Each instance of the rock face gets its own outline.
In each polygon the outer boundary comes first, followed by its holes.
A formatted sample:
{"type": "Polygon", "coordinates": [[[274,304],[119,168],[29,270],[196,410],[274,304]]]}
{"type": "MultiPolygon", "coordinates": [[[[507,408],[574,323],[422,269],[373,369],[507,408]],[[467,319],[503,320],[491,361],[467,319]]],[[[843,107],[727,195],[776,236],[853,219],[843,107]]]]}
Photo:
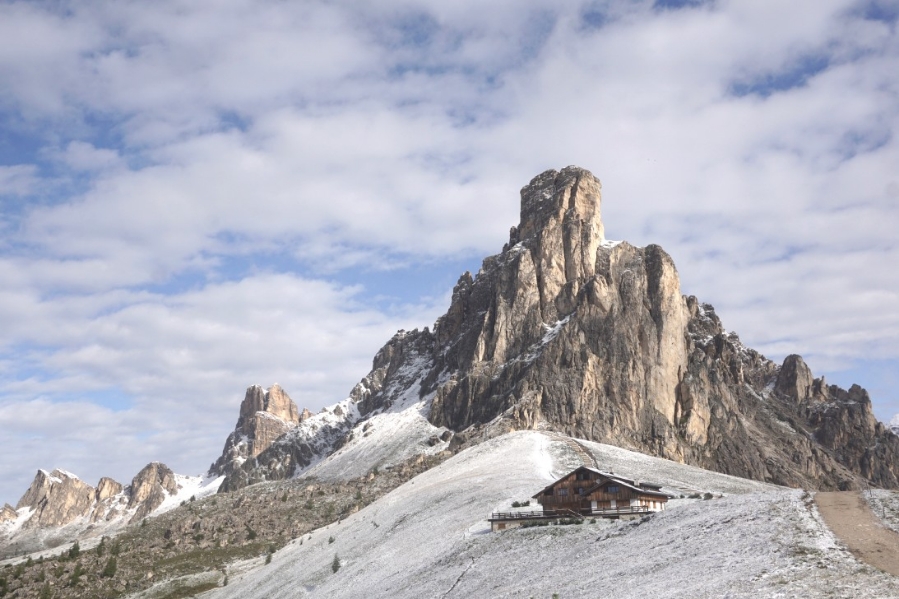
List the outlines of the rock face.
{"type": "Polygon", "coordinates": [[[300,414],[296,405],[278,384],[266,390],[256,384],[248,388],[240,408],[240,414],[234,431],[228,436],[222,454],[210,467],[210,473],[217,475],[226,475],[231,473],[248,459],[254,458],[263,452],[277,439],[311,415],[307,409],[300,414]]]}
{"type": "Polygon", "coordinates": [[[13,507],[8,504],[4,504],[4,505],[0,510],[0,524],[10,521],[15,520],[18,515],[16,511],[13,507]]]}
{"type": "MultiPolygon", "coordinates": [[[[128,521],[140,520],[160,506],[166,497],[178,492],[174,473],[162,463],[151,463],[141,470],[127,488],[109,477],[103,477],[95,488],[70,473],[60,470],[49,472],[39,470],[29,488],[18,502],[15,509],[28,508],[33,512],[23,525],[24,530],[59,528],[81,520],[86,524],[110,521],[120,517],[127,517],[128,521]]],[[[11,508],[2,511],[2,518],[6,520],[17,518],[16,511],[11,508]]]]}
{"type": "Polygon", "coordinates": [[[57,527],[68,523],[79,517],[88,515],[94,503],[94,488],[69,473],[59,470],[54,470],[50,473],[39,470],[32,484],[17,504],[16,508],[29,507],[36,511],[25,524],[26,528],[47,527],[57,527]]]}
{"type": "Polygon", "coordinates": [[[433,328],[397,334],[375,357],[372,370],[349,395],[352,417],[320,430],[288,433],[241,467],[238,485],[287,476],[319,454],[339,448],[369,416],[411,390],[429,404],[429,422],[456,432],[454,444],[512,429],[547,428],[577,437],[608,443],[730,474],[787,485],[827,489],[857,487],[862,477],[878,487],[899,488],[899,438],[874,419],[868,394],[858,386],[846,391],[814,377],[801,357],[792,355],[779,366],[741,343],[737,335],[725,331],[712,306],[682,295],[674,262],[658,245],[641,247],[603,240],[600,182],[586,170],[571,167],[538,175],[521,192],[521,220],[500,254],[486,258],[476,277],[464,272],[455,288],[449,309],[433,328]]]}
{"type": "Polygon", "coordinates": [[[133,479],[129,491],[128,509],[136,509],[131,519],[132,522],[140,520],[161,505],[167,495],[173,495],[178,491],[174,473],[166,465],[159,462],[153,462],[144,467],[133,479]]]}

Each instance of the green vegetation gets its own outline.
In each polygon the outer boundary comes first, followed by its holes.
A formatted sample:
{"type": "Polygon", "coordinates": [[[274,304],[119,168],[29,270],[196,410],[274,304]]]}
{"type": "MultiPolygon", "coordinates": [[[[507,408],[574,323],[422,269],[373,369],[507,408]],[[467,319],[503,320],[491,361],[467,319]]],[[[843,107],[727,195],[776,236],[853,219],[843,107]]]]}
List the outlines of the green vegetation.
{"type": "Polygon", "coordinates": [[[80,582],[81,577],[84,573],[83,567],[80,562],[75,564],[75,568],[69,582],[69,586],[77,586],[80,582]]]}
{"type": "Polygon", "coordinates": [[[111,578],[115,576],[117,569],[117,561],[115,556],[111,556],[103,570],[101,576],[108,578],[111,578]]]}
{"type": "Polygon", "coordinates": [[[335,553],[331,566],[332,572],[335,573],[339,570],[341,566],[341,562],[337,554],[335,553]]]}

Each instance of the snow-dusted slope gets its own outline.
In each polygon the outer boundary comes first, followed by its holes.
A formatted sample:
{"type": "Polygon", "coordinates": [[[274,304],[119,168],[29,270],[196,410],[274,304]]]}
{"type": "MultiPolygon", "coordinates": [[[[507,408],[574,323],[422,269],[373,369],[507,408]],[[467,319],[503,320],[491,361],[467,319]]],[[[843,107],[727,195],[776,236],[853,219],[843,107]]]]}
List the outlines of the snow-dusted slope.
{"type": "Polygon", "coordinates": [[[578,465],[576,454],[562,438],[524,430],[499,437],[462,452],[436,468],[426,472],[346,520],[316,531],[280,550],[269,565],[261,565],[241,575],[235,567],[229,585],[209,594],[216,599],[319,597],[337,598],[502,597],[596,597],[617,594],[664,597],[749,597],[838,596],[899,597],[899,585],[893,578],[862,565],[836,544],[805,493],[714,473],[602,445],[584,443],[603,467],[632,478],[657,480],[671,490],[692,490],[725,496],[710,500],[675,499],[669,503],[669,509],[642,522],[600,522],[576,526],[531,528],[490,534],[486,518],[492,510],[508,509],[512,501],[526,499],[555,477],[578,465]],[[331,572],[335,554],[340,558],[340,570],[331,572]]]}

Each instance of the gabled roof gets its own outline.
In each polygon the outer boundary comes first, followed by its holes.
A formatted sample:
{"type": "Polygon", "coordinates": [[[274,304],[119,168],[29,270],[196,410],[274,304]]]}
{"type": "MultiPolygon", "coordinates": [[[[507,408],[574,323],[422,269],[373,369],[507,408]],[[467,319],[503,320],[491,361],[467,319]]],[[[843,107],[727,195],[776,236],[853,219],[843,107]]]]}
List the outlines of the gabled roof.
{"type": "Polygon", "coordinates": [[[550,489],[563,480],[576,473],[583,470],[586,470],[607,478],[612,475],[596,469],[584,466],[581,466],[557,479],[553,482],[542,489],[530,498],[537,498],[545,493],[546,490],[550,489]]]}
{"type": "Polygon", "coordinates": [[[635,483],[631,484],[632,481],[613,476],[607,480],[599,482],[585,491],[585,494],[589,494],[603,486],[610,483],[614,483],[618,485],[627,487],[642,494],[657,496],[669,498],[669,495],[656,489],[648,488],[643,488],[635,483]]]}
{"type": "Polygon", "coordinates": [[[633,480],[622,477],[610,472],[606,472],[593,468],[585,466],[581,466],[559,478],[531,497],[534,499],[538,498],[563,480],[580,471],[589,471],[606,479],[598,482],[585,491],[587,495],[608,482],[614,482],[619,485],[627,487],[640,493],[662,497],[669,498],[669,495],[659,490],[662,485],[658,485],[654,483],[644,483],[645,487],[633,480]]]}

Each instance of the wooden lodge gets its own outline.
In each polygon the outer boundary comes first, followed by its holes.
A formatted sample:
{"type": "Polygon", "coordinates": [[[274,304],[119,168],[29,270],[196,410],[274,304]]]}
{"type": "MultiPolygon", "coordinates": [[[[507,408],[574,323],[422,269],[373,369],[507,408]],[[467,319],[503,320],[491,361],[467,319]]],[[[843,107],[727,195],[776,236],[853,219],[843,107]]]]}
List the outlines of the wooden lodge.
{"type": "Polygon", "coordinates": [[[582,519],[587,517],[622,518],[638,517],[645,514],[664,510],[669,496],[660,490],[661,485],[653,483],[636,481],[588,467],[580,467],[552,483],[536,494],[532,498],[542,505],[542,511],[494,513],[489,520],[493,531],[550,521],[556,522],[568,519],[582,519]]]}

